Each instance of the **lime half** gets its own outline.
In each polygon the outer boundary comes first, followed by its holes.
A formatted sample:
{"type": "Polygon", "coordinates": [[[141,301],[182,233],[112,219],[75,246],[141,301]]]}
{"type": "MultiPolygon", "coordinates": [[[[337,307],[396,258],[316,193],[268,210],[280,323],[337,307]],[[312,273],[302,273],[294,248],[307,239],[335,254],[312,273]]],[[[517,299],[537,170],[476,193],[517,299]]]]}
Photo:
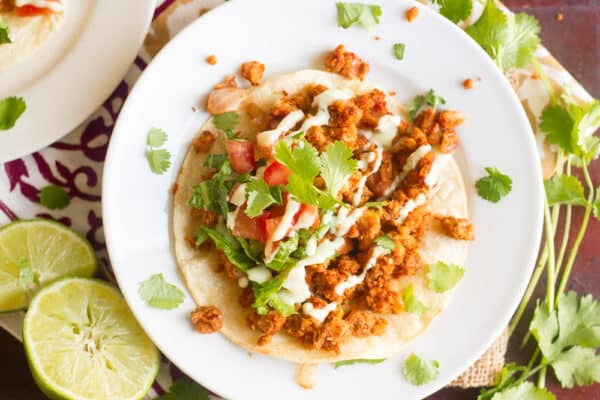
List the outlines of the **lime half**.
{"type": "Polygon", "coordinates": [[[42,391],[52,399],[113,400],[126,399],[140,399],[147,392],[155,378],[160,364],[158,351],[139,325],[119,292],[107,283],[93,279],[79,278],[66,278],[41,289],[32,300],[24,321],[23,332],[23,343],[32,374],[42,391]]]}
{"type": "Polygon", "coordinates": [[[0,228],[0,312],[11,311],[27,307],[30,296],[42,286],[59,278],[67,276],[78,276],[89,277],[95,273],[97,266],[97,260],[92,247],[87,240],[77,233],[61,224],[45,219],[33,219],[35,220],[17,221],[0,228]]]}

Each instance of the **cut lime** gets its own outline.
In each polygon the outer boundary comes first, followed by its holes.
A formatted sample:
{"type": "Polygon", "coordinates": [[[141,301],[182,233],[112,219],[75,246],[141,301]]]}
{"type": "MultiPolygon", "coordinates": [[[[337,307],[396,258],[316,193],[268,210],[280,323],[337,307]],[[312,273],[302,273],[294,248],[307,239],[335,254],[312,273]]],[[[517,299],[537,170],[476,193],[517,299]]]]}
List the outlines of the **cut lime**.
{"type": "Polygon", "coordinates": [[[139,399],[148,391],[157,374],[160,362],[158,351],[139,325],[119,292],[107,283],[95,279],[77,278],[65,278],[42,289],[33,298],[24,320],[23,331],[23,341],[28,361],[34,378],[43,392],[52,399],[111,399],[139,399]]]}
{"type": "Polygon", "coordinates": [[[45,219],[33,219],[35,220],[17,221],[0,228],[0,312],[11,311],[27,307],[31,295],[40,287],[59,278],[67,276],[78,276],[89,277],[95,273],[97,266],[97,259],[89,242],[77,233],[61,224],[45,219]]]}

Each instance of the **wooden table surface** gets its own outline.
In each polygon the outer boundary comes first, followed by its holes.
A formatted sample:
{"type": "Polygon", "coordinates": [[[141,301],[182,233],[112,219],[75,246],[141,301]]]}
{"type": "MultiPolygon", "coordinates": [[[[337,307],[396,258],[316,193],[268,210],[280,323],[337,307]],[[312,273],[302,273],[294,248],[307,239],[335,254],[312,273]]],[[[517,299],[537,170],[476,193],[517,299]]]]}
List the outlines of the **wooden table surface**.
{"type": "MultiPolygon", "coordinates": [[[[516,11],[524,11],[536,16],[541,22],[543,43],[550,51],[589,91],[595,98],[600,98],[600,0],[504,0],[505,5],[516,11]],[[560,12],[564,13],[564,19],[559,23],[555,16],[560,12]]],[[[0,366],[0,398],[15,400],[32,400],[45,399],[44,395],[37,389],[30,375],[21,344],[4,331],[0,330],[0,354],[2,358],[0,366]]],[[[594,219],[590,224],[586,238],[583,243],[576,261],[570,288],[582,293],[593,293],[596,298],[600,298],[600,223],[594,219]]],[[[593,400],[600,399],[600,384],[568,391],[559,388],[552,377],[549,381],[549,386],[556,395],[558,400],[593,400]]],[[[431,396],[428,400],[475,400],[478,390],[445,389],[431,396]]],[[[509,359],[522,361],[526,355],[518,350],[518,346],[512,343],[509,349],[509,359]]],[[[592,177],[595,183],[600,183],[600,160],[592,166],[592,177]]],[[[581,214],[577,212],[575,227],[581,218],[581,214]]],[[[537,292],[540,296],[545,292],[541,286],[537,292]]]]}

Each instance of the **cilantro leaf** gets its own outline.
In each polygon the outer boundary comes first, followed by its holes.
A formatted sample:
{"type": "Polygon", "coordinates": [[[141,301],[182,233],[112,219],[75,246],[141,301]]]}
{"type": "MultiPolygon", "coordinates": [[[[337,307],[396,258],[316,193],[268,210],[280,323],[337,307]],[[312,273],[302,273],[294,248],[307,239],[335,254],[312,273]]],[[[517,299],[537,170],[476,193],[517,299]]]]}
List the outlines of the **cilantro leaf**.
{"type": "Polygon", "coordinates": [[[478,179],[475,185],[479,196],[491,202],[496,203],[503,197],[509,194],[512,189],[512,181],[510,177],[502,173],[496,167],[486,167],[485,169],[489,176],[478,179]]]}
{"type": "Polygon", "coordinates": [[[544,181],[544,185],[549,205],[560,204],[583,205],[587,204],[581,182],[574,176],[558,174],[553,176],[551,179],[544,181]]]}
{"type": "Polygon", "coordinates": [[[212,168],[220,169],[227,160],[228,159],[226,154],[209,154],[206,158],[203,164],[205,167],[212,168]]]}
{"type": "Polygon", "coordinates": [[[495,393],[491,400],[555,400],[554,395],[544,388],[538,388],[532,382],[525,381],[516,386],[510,387],[500,392],[495,393]]]}
{"type": "Polygon", "coordinates": [[[236,127],[239,120],[239,115],[234,112],[225,112],[225,113],[213,116],[213,124],[219,129],[225,132],[229,139],[237,138],[233,131],[233,129],[236,127]]]}
{"type": "Polygon", "coordinates": [[[320,155],[321,169],[321,175],[326,183],[327,191],[332,197],[337,197],[338,192],[346,182],[347,178],[354,173],[357,167],[357,160],[353,159],[353,152],[343,141],[337,141],[328,145],[324,153],[320,155]]]}
{"type": "Polygon", "coordinates": [[[600,381],[600,356],[596,355],[596,348],[588,348],[575,346],[560,354],[552,363],[552,367],[558,380],[564,388],[572,388],[575,386],[580,386],[589,385],[600,381]]]}
{"type": "Polygon", "coordinates": [[[379,18],[382,14],[381,7],[378,5],[374,5],[359,3],[349,3],[339,2],[335,5],[337,6],[338,20],[338,26],[346,29],[355,24],[359,24],[368,29],[378,24],[379,22],[379,18]]]}
{"type": "Polygon", "coordinates": [[[252,218],[257,217],[262,214],[265,209],[271,205],[277,203],[282,203],[273,197],[271,190],[267,183],[261,179],[253,178],[247,182],[246,187],[247,206],[245,210],[246,215],[252,218]]]}
{"type": "Polygon", "coordinates": [[[415,297],[414,292],[414,287],[411,283],[406,289],[403,295],[403,300],[405,311],[418,315],[421,315],[428,311],[427,307],[415,297]]]}
{"type": "Polygon", "coordinates": [[[292,253],[297,250],[299,241],[299,235],[295,234],[289,239],[284,241],[280,241],[277,246],[275,253],[270,261],[266,263],[267,267],[278,272],[282,271],[287,264],[289,260],[292,253]]]}
{"type": "Polygon", "coordinates": [[[235,175],[228,158],[222,164],[218,172],[209,179],[201,182],[193,187],[193,194],[188,201],[188,205],[195,208],[202,208],[208,211],[213,211],[219,213],[225,217],[229,211],[227,200],[228,195],[235,182],[235,175]]]}
{"type": "Polygon", "coordinates": [[[169,389],[168,393],[156,398],[156,400],[209,400],[209,392],[201,386],[185,377],[182,377],[173,383],[169,389]]]}
{"type": "Polygon", "coordinates": [[[171,154],[165,149],[148,149],[146,152],[146,156],[150,165],[152,172],[159,174],[163,174],[167,171],[171,164],[170,157],[171,159],[171,154]]]}
{"type": "Polygon", "coordinates": [[[473,0],[434,0],[434,2],[440,6],[440,14],[455,23],[465,20],[471,15],[472,8],[473,4],[473,0]]]}
{"type": "Polygon", "coordinates": [[[406,47],[404,43],[395,43],[393,46],[393,50],[395,58],[399,60],[403,60],[405,52],[405,47],[406,47]]]}
{"type": "Polygon", "coordinates": [[[496,393],[499,393],[512,386],[517,379],[518,378],[517,374],[521,374],[527,372],[527,368],[523,366],[516,365],[515,363],[509,363],[505,365],[497,376],[493,387],[487,388],[483,388],[476,400],[491,400],[496,393]]]}
{"type": "Polygon", "coordinates": [[[524,67],[529,64],[534,52],[540,41],[538,34],[540,30],[538,22],[535,18],[523,13],[517,14],[506,14],[496,6],[494,0],[488,0],[480,18],[465,30],[491,57],[502,71],[512,67],[524,67]]]}
{"type": "Polygon", "coordinates": [[[313,184],[314,178],[318,175],[320,167],[320,159],[317,151],[311,144],[306,141],[302,141],[300,145],[294,148],[293,151],[285,141],[281,140],[274,146],[274,153],[276,160],[287,167],[290,171],[286,188],[288,192],[305,204],[317,205],[319,193],[313,184]]]}
{"type": "Polygon", "coordinates": [[[26,108],[26,104],[22,97],[9,97],[0,101],[0,130],[7,130],[12,128],[15,124],[19,117],[25,112],[26,108]]]}
{"type": "Polygon", "coordinates": [[[19,283],[20,287],[24,290],[29,290],[33,287],[39,282],[37,274],[29,265],[28,261],[25,257],[21,256],[16,259],[17,266],[19,267],[19,283]]]}
{"type": "Polygon", "coordinates": [[[379,364],[385,361],[385,358],[381,359],[354,359],[339,361],[334,363],[334,368],[337,369],[338,367],[351,365],[359,363],[374,364],[379,364]]]}
{"type": "Polygon", "coordinates": [[[64,209],[69,205],[70,201],[70,197],[68,193],[62,188],[58,186],[54,185],[49,185],[41,189],[39,196],[40,204],[44,206],[49,209],[64,209]]]}
{"type": "Polygon", "coordinates": [[[225,235],[217,230],[212,228],[204,227],[200,227],[196,242],[197,247],[205,240],[210,238],[218,250],[221,250],[230,262],[239,269],[245,272],[256,265],[256,262],[247,255],[237,240],[231,235],[225,235]]]}
{"type": "Polygon", "coordinates": [[[403,374],[408,381],[414,385],[419,386],[429,382],[437,378],[439,374],[439,362],[434,360],[425,360],[418,357],[415,353],[411,353],[407,358],[403,370],[403,374]]]}
{"type": "Polygon", "coordinates": [[[319,173],[320,161],[317,150],[308,142],[303,140],[300,145],[291,150],[290,146],[284,141],[280,141],[275,145],[274,150],[276,160],[285,165],[291,172],[305,179],[310,180],[314,179],[319,173]]]}
{"type": "Polygon", "coordinates": [[[537,340],[539,348],[554,370],[557,377],[564,387],[571,387],[575,384],[586,384],[600,381],[600,356],[596,356],[596,349],[600,344],[600,304],[590,294],[579,298],[575,292],[569,292],[559,298],[558,309],[550,311],[546,303],[539,304],[535,310],[533,319],[530,325],[530,331],[537,340]]]}
{"type": "Polygon", "coordinates": [[[12,42],[9,36],[9,30],[8,26],[0,24],[0,45],[3,44],[5,44],[12,43],[12,42]]]}
{"type": "Polygon", "coordinates": [[[186,295],[176,286],[167,282],[162,273],[151,276],[140,284],[138,292],[141,298],[147,302],[152,307],[164,309],[173,309],[178,307],[183,301],[186,295]]]}
{"type": "Polygon", "coordinates": [[[392,251],[396,248],[396,244],[389,235],[381,235],[374,240],[377,245],[387,250],[392,251]]]}
{"type": "Polygon", "coordinates": [[[575,123],[568,110],[560,105],[558,104],[550,104],[544,108],[541,117],[540,129],[546,133],[545,139],[549,143],[558,145],[565,151],[570,154],[575,153],[577,144],[576,131],[574,128],[575,123]]]}
{"type": "Polygon", "coordinates": [[[435,109],[440,105],[446,104],[446,100],[441,97],[436,95],[434,90],[430,89],[427,94],[423,95],[419,95],[415,97],[411,103],[408,108],[408,114],[410,119],[414,120],[420,111],[426,106],[431,107],[435,109]]]}
{"type": "Polygon", "coordinates": [[[166,141],[168,137],[165,131],[161,129],[153,127],[148,133],[147,138],[147,144],[152,147],[159,147],[163,145],[166,141]]]}
{"type": "Polygon", "coordinates": [[[439,261],[437,263],[429,265],[427,275],[429,282],[429,288],[439,293],[445,292],[453,288],[463,277],[465,270],[461,267],[455,264],[449,264],[439,261]]]}

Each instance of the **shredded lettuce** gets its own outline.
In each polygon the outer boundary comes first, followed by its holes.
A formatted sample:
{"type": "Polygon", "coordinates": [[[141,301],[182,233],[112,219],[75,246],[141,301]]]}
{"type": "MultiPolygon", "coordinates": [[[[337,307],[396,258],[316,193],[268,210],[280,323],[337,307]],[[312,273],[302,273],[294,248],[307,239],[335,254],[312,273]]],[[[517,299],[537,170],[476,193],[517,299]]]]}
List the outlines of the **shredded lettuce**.
{"type": "Polygon", "coordinates": [[[244,272],[256,265],[256,262],[247,255],[238,241],[237,241],[231,237],[228,237],[215,229],[206,227],[200,227],[196,242],[197,246],[203,243],[206,239],[211,239],[217,249],[221,250],[232,264],[244,272]]]}
{"type": "Polygon", "coordinates": [[[257,313],[264,316],[269,310],[269,306],[284,316],[288,316],[297,313],[294,307],[283,302],[278,293],[286,280],[289,273],[295,264],[294,263],[270,280],[262,284],[253,283],[252,287],[255,299],[252,307],[256,309],[257,313]]]}
{"type": "Polygon", "coordinates": [[[210,179],[204,181],[193,187],[194,192],[192,196],[188,201],[188,205],[195,208],[201,208],[209,211],[213,211],[219,213],[225,217],[229,211],[229,207],[227,201],[227,197],[234,183],[236,177],[229,160],[225,160],[220,167],[218,172],[210,179]]]}
{"type": "Polygon", "coordinates": [[[278,246],[274,255],[271,261],[266,266],[275,271],[279,272],[284,269],[290,259],[290,255],[298,248],[299,236],[296,234],[287,240],[279,242],[278,246]]]}

